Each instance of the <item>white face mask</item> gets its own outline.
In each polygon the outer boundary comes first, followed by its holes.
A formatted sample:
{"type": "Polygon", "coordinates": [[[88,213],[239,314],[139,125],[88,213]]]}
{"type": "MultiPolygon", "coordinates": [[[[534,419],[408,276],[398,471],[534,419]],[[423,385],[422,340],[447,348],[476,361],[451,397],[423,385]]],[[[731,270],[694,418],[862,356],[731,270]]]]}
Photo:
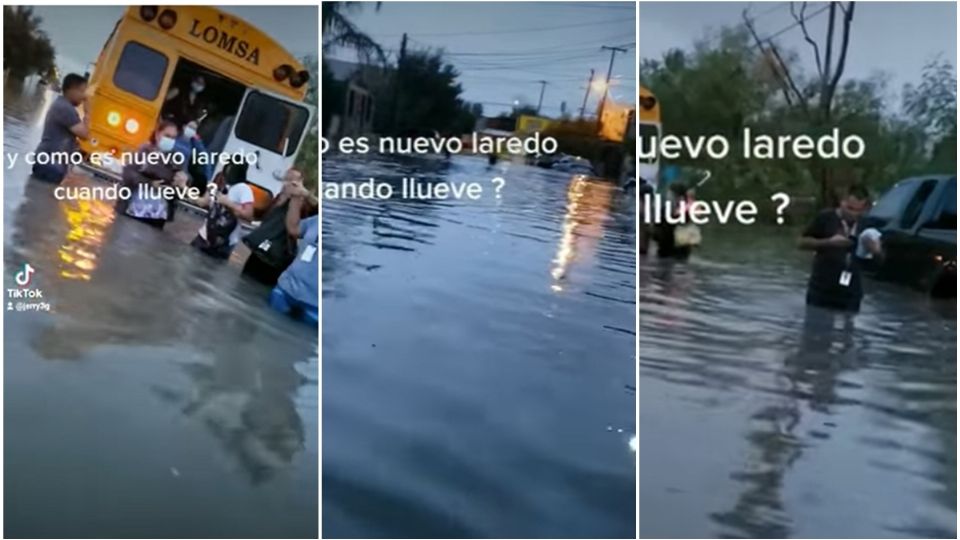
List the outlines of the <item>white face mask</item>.
{"type": "Polygon", "coordinates": [[[184,137],[188,139],[193,139],[196,134],[196,130],[193,128],[189,127],[185,127],[183,133],[184,137]]]}
{"type": "Polygon", "coordinates": [[[160,150],[164,152],[168,152],[172,150],[175,145],[175,141],[172,137],[162,136],[158,142],[157,145],[160,150]]]}

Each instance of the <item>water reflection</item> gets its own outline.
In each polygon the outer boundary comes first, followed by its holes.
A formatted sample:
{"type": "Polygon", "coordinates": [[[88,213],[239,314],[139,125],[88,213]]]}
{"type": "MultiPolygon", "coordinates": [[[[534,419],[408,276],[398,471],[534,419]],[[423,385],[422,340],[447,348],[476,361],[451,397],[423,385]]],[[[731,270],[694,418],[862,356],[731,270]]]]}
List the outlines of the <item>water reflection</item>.
{"type": "MultiPolygon", "coordinates": [[[[317,330],[278,315],[266,306],[267,288],[241,277],[236,261],[225,264],[200,255],[188,245],[200,222],[184,211],[163,232],[114,214],[113,200],[56,201],[53,186],[28,179],[30,167],[22,162],[4,174],[7,279],[26,261],[38,270],[33,283],[51,306],[51,313],[5,312],[5,484],[6,536],[132,537],[150,535],[169,537],[315,537],[317,532],[317,330]],[[91,486],[97,486],[97,497],[87,494],[91,486]]],[[[30,150],[35,146],[42,114],[21,114],[25,101],[8,100],[12,110],[5,110],[7,152],[30,150]]],[[[95,185],[92,179],[78,173],[66,180],[74,185],[95,185]]],[[[50,103],[30,97],[26,104],[50,103]]]]}
{"type": "Polygon", "coordinates": [[[328,537],[461,537],[466,536],[553,537],[633,537],[635,524],[634,457],[629,445],[635,431],[634,358],[634,224],[632,203],[607,183],[504,162],[490,169],[484,160],[462,157],[449,160],[397,160],[325,159],[324,181],[416,177],[425,182],[485,182],[497,175],[507,179],[499,200],[493,194],[478,201],[324,201],[324,320],[324,535],[328,537]]]}
{"type": "Polygon", "coordinates": [[[570,182],[567,192],[567,204],[562,226],[559,248],[553,262],[551,273],[554,281],[551,286],[552,290],[559,292],[563,290],[562,283],[566,276],[568,267],[578,256],[579,252],[591,249],[602,235],[604,225],[607,220],[612,196],[616,190],[612,184],[597,182],[583,176],[575,176],[570,182]]]}
{"type": "Polygon", "coordinates": [[[641,265],[640,319],[641,537],[881,537],[898,536],[955,537],[956,517],[956,337],[955,302],[941,306],[912,291],[871,281],[862,313],[853,317],[803,306],[807,259],[791,250],[791,231],[712,230],[704,252],[687,264],[666,263],[649,256],[641,265]]]}
{"type": "Polygon", "coordinates": [[[97,263],[97,259],[103,240],[105,231],[112,223],[115,216],[112,206],[108,202],[100,200],[70,200],[60,206],[69,227],[59,251],[61,262],[60,274],[63,278],[89,281],[97,263]]]}

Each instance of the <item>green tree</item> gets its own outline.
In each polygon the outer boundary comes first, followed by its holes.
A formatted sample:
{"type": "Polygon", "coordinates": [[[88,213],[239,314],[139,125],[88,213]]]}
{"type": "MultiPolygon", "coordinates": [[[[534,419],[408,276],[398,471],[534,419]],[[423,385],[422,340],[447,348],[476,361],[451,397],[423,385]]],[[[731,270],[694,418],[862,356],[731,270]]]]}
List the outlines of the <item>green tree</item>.
{"type": "MultiPolygon", "coordinates": [[[[308,129],[294,165],[303,173],[305,186],[314,190],[318,187],[318,130],[316,122],[308,129]]],[[[313,56],[306,56],[301,60],[310,75],[308,90],[304,102],[315,108],[318,104],[319,82],[317,77],[318,65],[317,58],[313,56]]]]}
{"type": "Polygon", "coordinates": [[[378,110],[377,126],[379,131],[388,133],[393,131],[394,113],[396,117],[396,131],[402,133],[434,131],[442,133],[461,134],[472,130],[475,122],[474,107],[460,97],[463,91],[461,84],[457,80],[460,74],[454,66],[445,62],[442,51],[423,50],[410,52],[399,62],[391,81],[398,96],[396,110],[392,112],[383,107],[378,110]]]}
{"type": "MultiPolygon", "coordinates": [[[[323,40],[322,49],[324,56],[333,49],[344,48],[353,50],[365,63],[375,58],[381,63],[385,63],[385,55],[382,47],[369,36],[358,29],[348,16],[363,8],[363,4],[358,2],[321,2],[321,16],[323,40]]],[[[323,131],[327,133],[333,116],[341,112],[346,90],[345,85],[335,79],[325,63],[321,62],[323,97],[323,116],[321,124],[323,131]]],[[[379,9],[381,3],[375,2],[375,9],[379,9]]]]}
{"type": "Polygon", "coordinates": [[[32,7],[26,6],[5,6],[3,7],[4,17],[4,70],[14,79],[21,80],[30,75],[39,75],[44,76],[55,71],[55,50],[46,34],[40,28],[43,19],[36,15],[32,7]]]}
{"type": "MultiPolygon", "coordinates": [[[[323,41],[322,45],[324,52],[331,48],[345,48],[354,50],[361,58],[368,59],[375,57],[382,62],[386,59],[382,47],[367,34],[359,30],[349,17],[350,13],[355,12],[363,7],[363,3],[357,2],[321,2],[321,8],[323,41]]],[[[381,4],[377,2],[375,6],[378,10],[381,4]]]]}
{"type": "Polygon", "coordinates": [[[957,96],[956,74],[953,66],[947,61],[938,56],[926,64],[923,69],[922,79],[919,85],[906,85],[903,92],[903,108],[908,118],[908,122],[925,135],[932,166],[946,172],[945,166],[954,173],[956,169],[957,96]]]}
{"type": "Polygon", "coordinates": [[[939,60],[928,65],[921,84],[905,89],[904,116],[886,101],[887,81],[883,76],[844,81],[831,91],[829,121],[824,123],[822,115],[799,106],[794,92],[786,87],[796,86],[813,103],[819,103],[820,73],[808,78],[800,68],[795,53],[758,47],[747,29],[723,29],[713,39],[700,41],[690,51],[671,50],[660,59],[644,61],[640,67],[640,81],[657,96],[661,105],[664,134],[697,136],[722,135],[732,143],[728,160],[683,157],[668,163],[695,170],[709,169],[713,178],[700,190],[704,196],[723,198],[765,198],[775,191],[787,191],[794,197],[824,198],[821,182],[825,170],[834,190],[851,183],[863,183],[881,191],[893,181],[919,172],[956,171],[956,85],[952,66],[939,60]],[[866,152],[859,160],[803,160],[792,158],[777,160],[749,160],[742,158],[741,140],[743,127],[750,127],[753,132],[776,136],[806,134],[816,137],[838,127],[842,135],[859,135],[865,142],[866,152]],[[790,83],[784,78],[790,72],[790,83]]]}

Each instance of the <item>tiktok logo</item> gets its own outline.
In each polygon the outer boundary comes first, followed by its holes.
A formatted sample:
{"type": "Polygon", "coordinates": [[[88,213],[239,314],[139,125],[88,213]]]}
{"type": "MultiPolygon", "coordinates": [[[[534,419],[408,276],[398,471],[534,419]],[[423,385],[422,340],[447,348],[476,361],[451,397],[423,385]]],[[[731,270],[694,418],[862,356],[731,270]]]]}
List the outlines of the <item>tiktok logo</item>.
{"type": "Polygon", "coordinates": [[[29,263],[25,263],[22,270],[15,275],[15,280],[17,285],[21,287],[26,287],[29,285],[36,270],[29,263]]]}

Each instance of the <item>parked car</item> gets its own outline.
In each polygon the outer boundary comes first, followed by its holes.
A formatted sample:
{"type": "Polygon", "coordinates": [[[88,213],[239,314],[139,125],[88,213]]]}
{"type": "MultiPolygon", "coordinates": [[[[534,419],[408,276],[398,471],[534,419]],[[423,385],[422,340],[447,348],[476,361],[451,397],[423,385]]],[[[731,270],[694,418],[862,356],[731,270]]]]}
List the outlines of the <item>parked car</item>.
{"type": "Polygon", "coordinates": [[[595,174],[594,168],[589,160],[578,156],[563,155],[553,163],[551,169],[574,174],[593,175],[595,174]]]}
{"type": "Polygon", "coordinates": [[[865,219],[865,226],[881,230],[884,255],[875,271],[876,278],[906,284],[928,292],[935,297],[956,297],[956,236],[957,184],[955,175],[932,175],[905,179],[895,184],[878,200],[865,219]]]}

